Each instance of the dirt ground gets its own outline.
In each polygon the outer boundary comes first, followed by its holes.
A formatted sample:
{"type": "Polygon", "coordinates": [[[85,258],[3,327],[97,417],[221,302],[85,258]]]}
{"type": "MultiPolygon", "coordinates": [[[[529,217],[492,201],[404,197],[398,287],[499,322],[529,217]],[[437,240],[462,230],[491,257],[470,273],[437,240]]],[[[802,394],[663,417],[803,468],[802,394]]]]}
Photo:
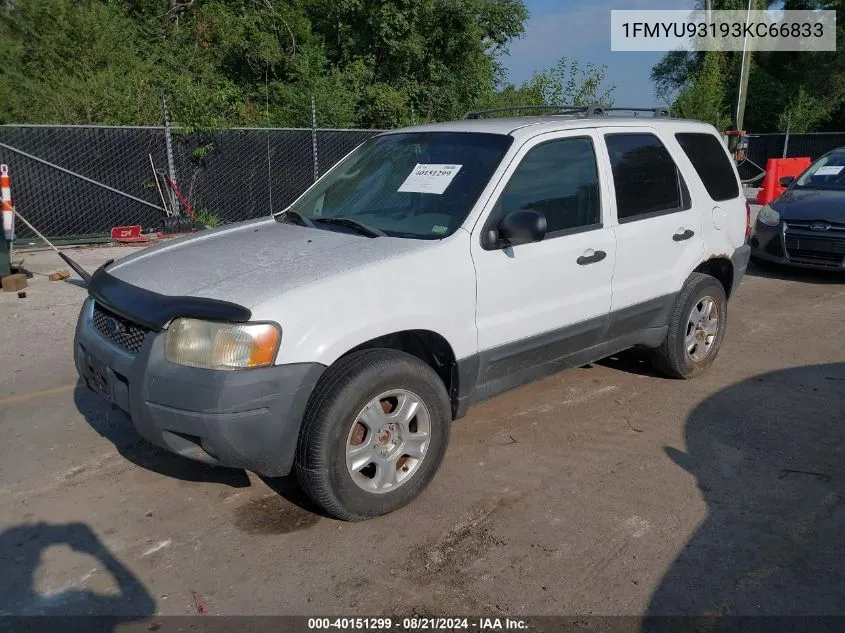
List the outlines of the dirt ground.
{"type": "MultiPolygon", "coordinates": [[[[752,268],[730,303],[727,337],[712,371],[690,382],[657,377],[637,356],[626,354],[555,376],[488,401],[454,424],[451,444],[442,469],[421,498],[403,510],[366,523],[342,523],[318,515],[289,479],[265,480],[240,471],[211,468],[164,453],[139,439],[126,417],[77,384],[71,356],[73,327],[85,290],[70,282],[51,282],[39,273],[31,281],[26,300],[0,292],[0,562],[0,614],[110,613],[126,617],[159,614],[482,614],[497,617],[526,615],[751,614],[843,614],[845,610],[845,323],[845,278],[752,268]]],[[[88,268],[131,249],[94,248],[75,253],[88,268]]],[[[25,265],[42,274],[65,266],[44,252],[27,254],[25,265]]]]}

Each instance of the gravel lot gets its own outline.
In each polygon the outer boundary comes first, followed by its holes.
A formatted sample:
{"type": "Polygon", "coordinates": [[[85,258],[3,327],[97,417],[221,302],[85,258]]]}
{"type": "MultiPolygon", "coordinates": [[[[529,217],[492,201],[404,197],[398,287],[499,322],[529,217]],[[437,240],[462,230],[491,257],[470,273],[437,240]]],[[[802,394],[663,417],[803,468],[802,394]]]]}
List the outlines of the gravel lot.
{"type": "MultiPolygon", "coordinates": [[[[657,377],[638,357],[626,354],[549,378],[474,407],[455,427],[443,470],[419,500],[399,512],[366,523],[344,524],[318,515],[289,480],[264,480],[240,471],[211,468],[166,454],[140,441],[127,419],[77,384],[71,356],[73,327],[85,290],[71,282],[50,282],[42,275],[66,266],[49,252],[26,254],[25,266],[35,272],[26,299],[0,292],[0,430],[0,561],[0,614],[110,613],[129,617],[156,614],[476,614],[480,615],[799,614],[845,614],[845,323],[845,279],[752,268],[731,302],[728,332],[719,359],[709,374],[688,382],[657,377]]],[[[89,267],[132,251],[130,247],[77,249],[78,261],[89,267]]]]}

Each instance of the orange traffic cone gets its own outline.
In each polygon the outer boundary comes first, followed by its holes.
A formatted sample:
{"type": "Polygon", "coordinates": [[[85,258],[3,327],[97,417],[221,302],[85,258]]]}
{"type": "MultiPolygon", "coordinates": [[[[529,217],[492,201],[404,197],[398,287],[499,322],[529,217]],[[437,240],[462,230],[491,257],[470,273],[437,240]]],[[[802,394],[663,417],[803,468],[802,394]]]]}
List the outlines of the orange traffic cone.
{"type": "Polygon", "coordinates": [[[763,205],[767,204],[777,197],[779,185],[776,180],[777,166],[777,159],[768,159],[764,179],[762,185],[757,194],[755,202],[759,205],[763,205]]]}

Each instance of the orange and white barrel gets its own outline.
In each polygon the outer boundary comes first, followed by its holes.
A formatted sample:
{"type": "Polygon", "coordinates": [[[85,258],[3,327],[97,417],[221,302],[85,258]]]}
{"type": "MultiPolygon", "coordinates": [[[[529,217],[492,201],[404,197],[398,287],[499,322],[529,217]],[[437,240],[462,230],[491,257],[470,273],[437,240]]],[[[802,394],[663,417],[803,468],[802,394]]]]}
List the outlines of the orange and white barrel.
{"type": "Polygon", "coordinates": [[[0,166],[0,200],[2,200],[2,215],[4,235],[7,241],[12,241],[14,238],[14,210],[11,197],[10,179],[8,172],[8,166],[4,164],[0,166]]]}

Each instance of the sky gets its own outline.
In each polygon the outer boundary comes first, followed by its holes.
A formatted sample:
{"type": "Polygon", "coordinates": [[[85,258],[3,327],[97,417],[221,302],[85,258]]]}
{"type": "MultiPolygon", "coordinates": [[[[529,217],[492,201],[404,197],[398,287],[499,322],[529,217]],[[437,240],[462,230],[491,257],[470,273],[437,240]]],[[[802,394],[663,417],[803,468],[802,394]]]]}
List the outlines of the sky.
{"type": "Polygon", "coordinates": [[[650,69],[664,54],[657,52],[610,52],[610,9],[694,9],[695,0],[524,0],[530,14],[524,38],[510,43],[509,55],[501,59],[509,72],[511,82],[518,85],[530,78],[533,72],[551,67],[562,57],[579,60],[583,64],[591,62],[597,65],[606,65],[606,84],[616,85],[613,95],[616,106],[635,107],[659,106],[650,78],[650,69]]]}

